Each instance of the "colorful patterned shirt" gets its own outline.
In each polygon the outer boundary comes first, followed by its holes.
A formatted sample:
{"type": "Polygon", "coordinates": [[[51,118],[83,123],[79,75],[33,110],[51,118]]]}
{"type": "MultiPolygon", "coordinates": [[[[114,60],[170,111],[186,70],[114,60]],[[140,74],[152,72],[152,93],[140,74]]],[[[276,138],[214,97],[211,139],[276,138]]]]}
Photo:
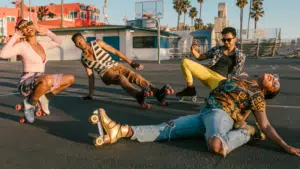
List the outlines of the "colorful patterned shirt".
{"type": "Polygon", "coordinates": [[[211,91],[209,96],[205,100],[205,108],[213,108],[222,109],[226,111],[235,121],[241,121],[246,116],[246,112],[249,111],[255,112],[256,111],[265,111],[266,106],[263,93],[262,92],[258,85],[252,82],[243,79],[231,78],[233,79],[224,80],[219,83],[218,87],[211,91]]]}
{"type": "MultiPolygon", "coordinates": [[[[243,68],[245,62],[246,56],[237,46],[235,49],[236,63],[233,68],[232,71],[233,72],[229,72],[229,76],[237,76],[242,73],[241,72],[243,68]]],[[[213,48],[212,48],[208,51],[207,51],[206,55],[210,58],[212,58],[211,62],[207,65],[210,68],[216,64],[218,62],[220,58],[224,56],[224,51],[225,47],[223,46],[217,46],[213,48]]]]}

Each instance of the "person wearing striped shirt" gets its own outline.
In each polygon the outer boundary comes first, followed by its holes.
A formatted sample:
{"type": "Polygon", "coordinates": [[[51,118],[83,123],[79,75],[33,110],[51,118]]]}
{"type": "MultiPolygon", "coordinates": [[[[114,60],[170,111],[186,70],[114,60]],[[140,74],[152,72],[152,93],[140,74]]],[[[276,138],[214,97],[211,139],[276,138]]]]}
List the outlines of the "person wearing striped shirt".
{"type": "Polygon", "coordinates": [[[85,100],[89,100],[93,98],[94,92],[94,71],[98,73],[103,82],[107,85],[121,85],[124,90],[131,96],[137,99],[138,103],[144,108],[149,108],[150,105],[146,103],[146,97],[145,93],[152,95],[153,93],[156,99],[164,105],[168,105],[165,100],[166,94],[166,90],[171,87],[168,85],[163,86],[161,89],[156,88],[155,86],[145,79],[140,75],[124,65],[112,59],[110,53],[114,54],[129,64],[133,69],[138,70],[142,70],[144,66],[131,60],[126,56],[111,46],[100,40],[95,40],[87,43],[85,39],[81,33],[76,33],[72,36],[72,40],[77,48],[82,50],[81,64],[85,67],[87,75],[89,79],[89,95],[82,98],[85,100]],[[133,83],[142,88],[142,91],[137,90],[132,84],[133,83]]]}

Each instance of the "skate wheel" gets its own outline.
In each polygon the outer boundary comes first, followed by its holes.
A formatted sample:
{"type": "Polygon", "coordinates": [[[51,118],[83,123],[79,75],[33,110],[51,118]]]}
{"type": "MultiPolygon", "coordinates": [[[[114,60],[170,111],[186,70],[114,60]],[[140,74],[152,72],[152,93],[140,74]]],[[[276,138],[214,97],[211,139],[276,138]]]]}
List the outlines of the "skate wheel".
{"type": "Polygon", "coordinates": [[[22,110],[23,106],[21,104],[17,104],[15,107],[16,110],[18,111],[22,110]]]}
{"type": "Polygon", "coordinates": [[[193,102],[195,103],[197,101],[197,97],[195,95],[192,99],[193,102]]]}
{"type": "Polygon", "coordinates": [[[168,88],[165,92],[165,94],[169,95],[170,93],[171,95],[171,92],[168,88]]]}
{"type": "Polygon", "coordinates": [[[149,93],[148,92],[144,92],[144,96],[149,96],[149,93]]]}
{"type": "Polygon", "coordinates": [[[151,90],[149,93],[149,96],[153,96],[154,94],[151,90]]]}
{"type": "Polygon", "coordinates": [[[38,117],[42,116],[42,112],[39,110],[35,112],[35,115],[38,117]]]}
{"type": "Polygon", "coordinates": [[[99,117],[97,115],[93,115],[89,118],[89,122],[92,124],[97,124],[98,120],[99,122],[99,117]]]}
{"type": "Polygon", "coordinates": [[[23,117],[22,116],[19,120],[20,123],[25,123],[25,118],[23,117]]]}
{"type": "Polygon", "coordinates": [[[149,109],[151,107],[150,104],[147,104],[146,107],[147,108],[149,109]]]}
{"type": "Polygon", "coordinates": [[[168,106],[168,102],[164,101],[161,103],[163,106],[168,106]]]}
{"type": "Polygon", "coordinates": [[[184,97],[178,97],[178,98],[180,102],[184,101],[184,97]]]}
{"type": "Polygon", "coordinates": [[[104,141],[102,137],[100,137],[102,136],[98,137],[95,139],[94,139],[93,143],[94,141],[94,144],[96,147],[101,146],[104,144],[104,141]]]}
{"type": "Polygon", "coordinates": [[[176,92],[172,89],[170,89],[170,94],[174,94],[176,92]]]}

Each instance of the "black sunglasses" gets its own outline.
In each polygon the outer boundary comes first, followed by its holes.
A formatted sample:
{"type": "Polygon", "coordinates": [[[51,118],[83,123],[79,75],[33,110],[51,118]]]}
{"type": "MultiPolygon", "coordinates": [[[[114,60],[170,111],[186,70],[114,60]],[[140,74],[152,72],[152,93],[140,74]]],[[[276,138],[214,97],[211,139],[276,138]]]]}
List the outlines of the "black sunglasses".
{"type": "Polygon", "coordinates": [[[220,39],[225,43],[226,41],[230,43],[232,40],[232,39],[236,38],[235,37],[233,38],[226,38],[228,39],[224,38],[220,39]]]}

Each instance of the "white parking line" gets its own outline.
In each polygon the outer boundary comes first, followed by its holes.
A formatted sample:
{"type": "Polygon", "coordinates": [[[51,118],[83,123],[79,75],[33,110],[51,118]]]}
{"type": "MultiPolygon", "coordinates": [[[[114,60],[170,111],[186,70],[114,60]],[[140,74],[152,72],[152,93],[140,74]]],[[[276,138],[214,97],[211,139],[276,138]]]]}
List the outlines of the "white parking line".
{"type": "Polygon", "coordinates": [[[275,66],[269,65],[273,70],[276,70],[276,67],[275,66]]]}
{"type": "Polygon", "coordinates": [[[300,71],[300,68],[295,67],[288,65],[290,68],[300,71]]]}

